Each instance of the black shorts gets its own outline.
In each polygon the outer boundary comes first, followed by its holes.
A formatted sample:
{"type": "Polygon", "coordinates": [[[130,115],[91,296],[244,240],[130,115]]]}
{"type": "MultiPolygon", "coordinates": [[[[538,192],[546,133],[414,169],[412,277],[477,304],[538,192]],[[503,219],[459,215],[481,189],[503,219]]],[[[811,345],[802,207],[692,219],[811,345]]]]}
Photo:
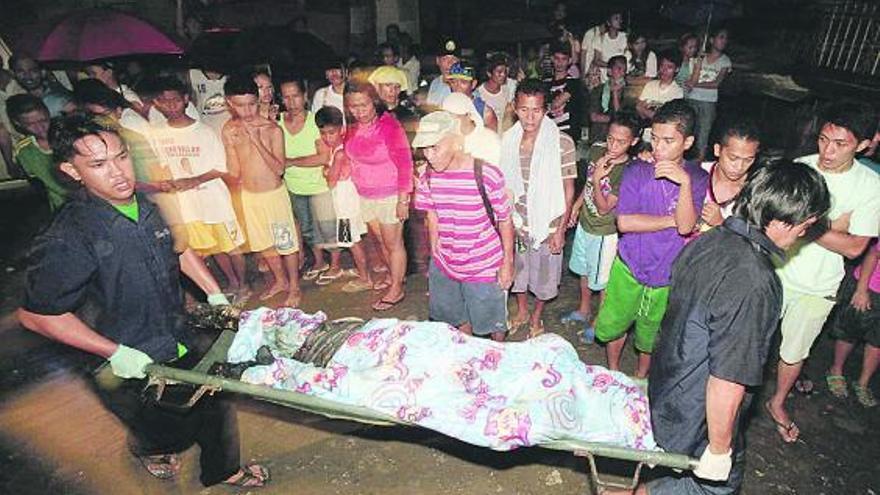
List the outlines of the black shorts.
{"type": "Polygon", "coordinates": [[[830,335],[835,339],[856,343],[863,341],[875,347],[880,347],[880,294],[869,290],[871,309],[864,312],[858,311],[850,303],[858,281],[848,274],[844,279],[838,291],[837,298],[838,303],[828,320],[830,335]]]}

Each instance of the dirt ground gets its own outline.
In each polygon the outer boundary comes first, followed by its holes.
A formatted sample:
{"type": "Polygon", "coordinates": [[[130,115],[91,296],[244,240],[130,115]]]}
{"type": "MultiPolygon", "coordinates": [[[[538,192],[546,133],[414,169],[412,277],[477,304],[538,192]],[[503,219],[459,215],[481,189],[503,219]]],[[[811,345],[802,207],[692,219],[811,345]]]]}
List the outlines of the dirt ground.
{"type": "MultiPolygon", "coordinates": [[[[154,479],[128,454],[125,433],[115,419],[102,409],[80,376],[85,363],[80,355],[21,329],[11,316],[20,299],[24,276],[24,254],[29,240],[47,217],[34,195],[8,194],[0,199],[0,336],[4,345],[0,346],[0,493],[31,494],[219,494],[236,492],[228,487],[203,488],[198,481],[196,449],[186,452],[184,473],[173,482],[154,479]]],[[[237,396],[243,461],[257,460],[272,467],[273,481],[268,488],[250,492],[269,494],[551,494],[593,493],[585,461],[568,453],[532,448],[505,453],[474,447],[423,429],[374,427],[307,414],[237,396]]],[[[878,410],[864,410],[853,401],[834,401],[820,380],[813,396],[792,395],[789,404],[802,431],[801,440],[791,446],[782,443],[760,407],[753,408],[747,433],[747,470],[743,494],[880,494],[880,439],[878,410]]],[[[305,282],[304,310],[323,310],[333,318],[348,316],[370,317],[370,294],[352,295],[341,293],[339,284],[320,288],[305,282]]],[[[559,325],[559,315],[575,306],[578,280],[566,275],[559,299],[548,306],[545,325],[575,343],[575,329],[559,325]]],[[[391,314],[406,319],[427,318],[425,278],[415,275],[409,278],[406,301],[391,314]]],[[[831,340],[821,337],[806,368],[814,378],[821,378],[831,359],[831,340]]],[[[631,464],[604,461],[598,466],[603,475],[626,475],[635,467],[631,464]]],[[[585,363],[604,363],[602,347],[575,345],[585,363]]],[[[858,351],[849,361],[847,375],[855,375],[862,356],[858,351]]],[[[634,368],[634,354],[626,353],[625,371],[634,368]]],[[[773,362],[765,379],[772,391],[773,362]]]]}

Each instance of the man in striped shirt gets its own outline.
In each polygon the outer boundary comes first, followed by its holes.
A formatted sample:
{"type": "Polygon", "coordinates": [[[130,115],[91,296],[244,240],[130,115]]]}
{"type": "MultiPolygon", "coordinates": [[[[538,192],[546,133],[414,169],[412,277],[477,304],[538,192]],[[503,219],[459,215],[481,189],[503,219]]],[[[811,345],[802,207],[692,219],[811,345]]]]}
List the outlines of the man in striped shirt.
{"type": "Polygon", "coordinates": [[[513,254],[514,236],[510,205],[506,198],[503,174],[495,165],[477,161],[463,150],[464,139],[460,131],[457,118],[448,112],[438,111],[428,115],[421,120],[412,146],[422,148],[430,166],[419,180],[414,207],[427,212],[429,236],[433,261],[429,269],[429,307],[431,320],[446,322],[457,327],[464,333],[484,336],[489,334],[495,341],[503,341],[506,333],[506,291],[514,280],[513,254]]]}

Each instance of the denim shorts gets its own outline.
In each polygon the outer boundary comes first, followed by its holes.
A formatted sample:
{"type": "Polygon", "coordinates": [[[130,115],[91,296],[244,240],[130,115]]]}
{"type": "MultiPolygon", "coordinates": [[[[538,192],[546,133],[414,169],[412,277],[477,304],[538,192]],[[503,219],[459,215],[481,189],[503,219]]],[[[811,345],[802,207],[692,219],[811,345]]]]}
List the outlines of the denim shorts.
{"type": "Polygon", "coordinates": [[[507,309],[507,300],[505,291],[495,282],[490,283],[457,281],[450,278],[439,269],[432,261],[428,271],[429,292],[429,314],[431,320],[444,322],[457,327],[467,323],[471,323],[473,335],[482,335],[506,331],[507,309]]]}

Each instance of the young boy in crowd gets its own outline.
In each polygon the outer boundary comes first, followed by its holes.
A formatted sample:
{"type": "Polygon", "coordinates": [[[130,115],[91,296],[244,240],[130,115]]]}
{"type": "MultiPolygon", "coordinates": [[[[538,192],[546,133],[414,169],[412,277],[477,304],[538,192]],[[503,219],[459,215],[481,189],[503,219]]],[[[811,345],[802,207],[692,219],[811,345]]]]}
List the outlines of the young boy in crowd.
{"type": "Polygon", "coordinates": [[[325,106],[317,111],[314,118],[323,143],[330,151],[330,161],[324,171],[324,175],[331,190],[336,216],[336,245],[340,248],[347,247],[350,251],[355,265],[358,278],[348,282],[341,288],[345,292],[357,292],[372,289],[373,285],[361,239],[367,232],[367,227],[360,214],[360,199],[351,177],[351,168],[343,149],[345,126],[342,112],[337,107],[325,106]]]}
{"type": "Polygon", "coordinates": [[[652,121],[653,163],[639,160],[633,162],[624,169],[617,208],[617,227],[621,237],[618,246],[618,255],[612,264],[606,295],[595,323],[596,338],[605,344],[609,370],[618,370],[628,328],[635,323],[635,348],[638,353],[638,364],[635,377],[647,378],[653,346],[666,308],[672,263],[685,244],[685,237],[691,234],[697,225],[708,182],[708,174],[695,162],[685,162],[684,153],[693,145],[695,117],[693,110],[682,100],[674,100],[659,108],[652,121]]]}
{"type": "Polygon", "coordinates": [[[28,176],[40,182],[44,188],[48,199],[50,211],[54,213],[67,201],[70,191],[66,181],[62,179],[58,172],[48,140],[48,135],[50,120],[49,112],[42,100],[29,94],[12,95],[6,102],[7,113],[10,121],[18,132],[25,136],[14,145],[13,152],[13,159],[24,171],[28,176]]]}
{"type": "Polygon", "coordinates": [[[284,306],[297,307],[301,298],[299,283],[299,241],[289,196],[281,178],[285,168],[284,148],[282,131],[276,123],[258,114],[258,89],[252,78],[244,76],[229,76],[224,87],[227,103],[233,117],[223,125],[222,138],[226,153],[228,170],[240,188],[242,214],[249,249],[260,254],[265,261],[273,279],[261,296],[261,300],[267,300],[280,293],[287,292],[284,306]]]}
{"type": "MultiPolygon", "coordinates": [[[[641,118],[650,121],[659,107],[670,101],[684,97],[683,90],[675,80],[675,76],[679,69],[680,57],[677,53],[670,51],[664,51],[659,54],[658,78],[647,82],[643,88],[636,104],[636,111],[641,118]]],[[[645,129],[642,135],[644,141],[650,144],[650,129],[645,129]]]]}
{"type": "Polygon", "coordinates": [[[826,375],[826,381],[829,391],[837,398],[844,399],[848,397],[847,383],[843,369],[847,359],[858,342],[864,342],[864,352],[861,372],[857,381],[851,385],[858,402],[867,409],[877,406],[877,401],[869,386],[869,382],[880,364],[880,270],[878,264],[880,245],[875,240],[860,266],[851,275],[846,276],[837,294],[838,304],[830,319],[831,336],[835,339],[834,360],[826,375]]]}
{"type": "Polygon", "coordinates": [[[416,194],[415,207],[428,213],[428,231],[433,261],[429,269],[429,306],[431,319],[448,323],[459,328],[463,333],[490,337],[496,341],[504,341],[507,328],[506,292],[513,280],[514,234],[510,206],[506,198],[503,173],[495,166],[475,159],[463,151],[464,136],[460,132],[457,118],[448,112],[439,111],[422,118],[413,146],[423,148],[430,167],[420,179],[416,194]]]}
{"type": "Polygon", "coordinates": [[[600,142],[604,141],[612,115],[622,109],[626,82],[626,58],[622,55],[610,57],[608,64],[608,78],[602,85],[598,86],[591,91],[589,104],[591,125],[589,139],[593,142],[600,142]]]}
{"type": "Polygon", "coordinates": [[[448,78],[449,84],[453,93],[460,93],[465,95],[472,101],[477,113],[481,118],[484,127],[493,131],[497,132],[499,121],[498,117],[492,107],[483,100],[479,93],[473,94],[478,82],[476,78],[474,67],[459,61],[452,65],[448,78]]]}
{"type": "Polygon", "coordinates": [[[760,146],[760,132],[756,123],[750,119],[743,117],[735,117],[726,121],[721,129],[719,141],[712,148],[718,161],[702,163],[702,167],[709,175],[708,189],[701,213],[701,232],[719,225],[732,214],[735,201],[745,182],[750,169],[755,162],[760,146]]]}
{"type": "Polygon", "coordinates": [[[639,120],[633,113],[623,112],[612,117],[605,143],[593,145],[589,151],[589,164],[585,171],[585,187],[573,206],[568,223],[569,227],[577,225],[568,268],[580,277],[580,294],[579,307],[562,318],[562,323],[577,323],[583,325],[583,341],[590,344],[594,339],[594,329],[591,314],[592,292],[598,292],[600,296],[600,305],[605,296],[605,290],[613,261],[617,253],[618,238],[614,211],[617,205],[621,182],[625,167],[630,161],[629,150],[638,142],[639,120]]]}
{"type": "Polygon", "coordinates": [[[244,257],[237,249],[244,243],[244,234],[235,214],[230,194],[224,180],[228,179],[226,157],[223,145],[213,129],[185,114],[190,100],[183,83],[171,76],[155,80],[156,97],[152,101],[153,106],[164,118],[165,123],[155,127],[152,136],[153,145],[164,168],[168,170],[172,178],[170,185],[176,192],[180,223],[171,227],[176,228],[175,237],[185,239],[185,245],[204,257],[213,256],[227,279],[229,291],[236,292],[247,289],[244,257]]]}
{"type": "Polygon", "coordinates": [[[552,76],[545,81],[549,84],[550,98],[550,106],[549,117],[556,123],[560,130],[566,133],[577,143],[581,137],[583,102],[583,94],[582,83],[579,78],[572,77],[569,71],[572,62],[571,57],[571,47],[569,43],[558,43],[551,44],[550,53],[552,64],[552,76]]]}

